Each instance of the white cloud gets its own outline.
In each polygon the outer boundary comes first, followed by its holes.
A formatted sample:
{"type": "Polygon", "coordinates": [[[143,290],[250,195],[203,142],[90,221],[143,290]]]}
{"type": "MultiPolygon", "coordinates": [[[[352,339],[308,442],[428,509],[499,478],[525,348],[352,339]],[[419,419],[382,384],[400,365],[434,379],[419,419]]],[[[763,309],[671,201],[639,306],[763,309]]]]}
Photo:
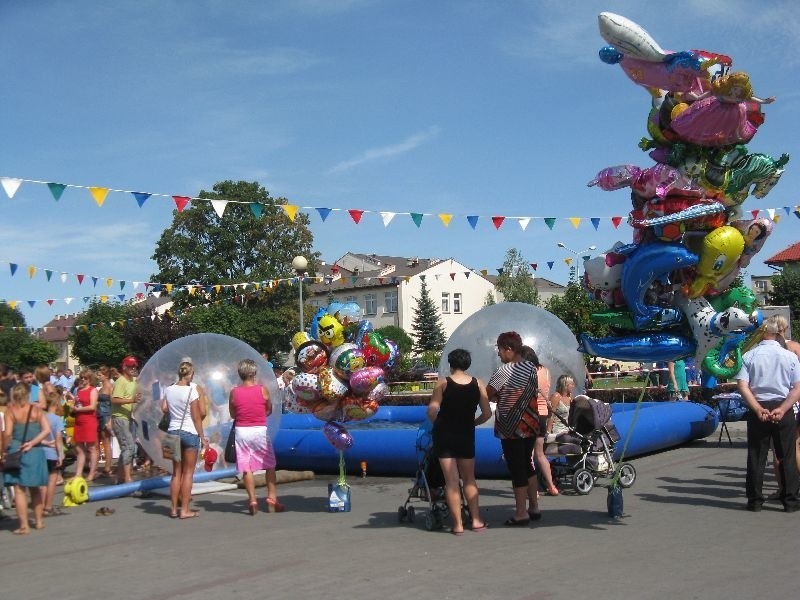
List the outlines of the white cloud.
{"type": "Polygon", "coordinates": [[[346,171],[359,165],[381,159],[391,158],[411,151],[437,136],[442,129],[438,126],[433,126],[426,131],[414,134],[401,142],[396,144],[375,148],[368,149],[354,158],[339,163],[333,167],[328,172],[329,174],[346,171]]]}

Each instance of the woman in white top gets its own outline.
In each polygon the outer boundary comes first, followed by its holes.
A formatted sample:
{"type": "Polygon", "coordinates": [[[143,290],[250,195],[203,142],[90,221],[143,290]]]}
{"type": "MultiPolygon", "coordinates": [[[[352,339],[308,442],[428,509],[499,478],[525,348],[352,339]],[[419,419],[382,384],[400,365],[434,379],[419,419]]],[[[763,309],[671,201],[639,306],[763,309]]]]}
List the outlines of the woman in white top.
{"type": "Polygon", "coordinates": [[[548,442],[553,440],[557,435],[569,429],[565,423],[568,419],[570,405],[571,403],[575,385],[573,378],[563,373],[558,379],[556,385],[556,390],[552,395],[550,399],[550,408],[551,412],[548,423],[548,442]],[[560,419],[555,415],[561,416],[560,419]]]}
{"type": "Polygon", "coordinates": [[[192,383],[194,368],[190,362],[181,362],[178,369],[179,381],[164,390],[161,405],[162,412],[170,414],[169,433],[179,435],[181,440],[180,457],[173,458],[173,470],[170,484],[171,518],[187,519],[199,516],[198,512],[189,509],[194,472],[200,446],[207,447],[208,442],[203,435],[202,414],[197,386],[192,383]],[[182,507],[178,510],[179,501],[182,507]]]}

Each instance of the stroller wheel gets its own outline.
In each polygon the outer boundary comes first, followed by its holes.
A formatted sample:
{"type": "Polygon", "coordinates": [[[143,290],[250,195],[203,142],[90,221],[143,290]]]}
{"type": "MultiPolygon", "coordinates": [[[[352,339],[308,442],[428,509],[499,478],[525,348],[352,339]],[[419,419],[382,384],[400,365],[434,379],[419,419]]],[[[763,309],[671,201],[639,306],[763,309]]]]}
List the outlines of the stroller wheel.
{"type": "Polygon", "coordinates": [[[398,520],[400,523],[404,522],[407,516],[407,510],[404,506],[400,506],[398,509],[398,520]]]}
{"type": "Polygon", "coordinates": [[[594,476],[588,469],[580,468],[574,474],[572,483],[575,490],[578,494],[585,495],[590,493],[594,486],[594,476]]]}
{"type": "Polygon", "coordinates": [[[409,506],[407,510],[407,514],[406,514],[408,522],[412,523],[415,522],[415,510],[413,506],[409,506]]]}
{"type": "Polygon", "coordinates": [[[628,488],[632,486],[635,481],[636,477],[636,471],[632,464],[628,463],[625,463],[620,466],[619,473],[619,482],[620,486],[624,488],[628,488]]]}
{"type": "Polygon", "coordinates": [[[438,527],[441,527],[441,523],[437,523],[437,520],[431,512],[428,512],[425,517],[425,526],[426,530],[431,531],[438,527]]]}

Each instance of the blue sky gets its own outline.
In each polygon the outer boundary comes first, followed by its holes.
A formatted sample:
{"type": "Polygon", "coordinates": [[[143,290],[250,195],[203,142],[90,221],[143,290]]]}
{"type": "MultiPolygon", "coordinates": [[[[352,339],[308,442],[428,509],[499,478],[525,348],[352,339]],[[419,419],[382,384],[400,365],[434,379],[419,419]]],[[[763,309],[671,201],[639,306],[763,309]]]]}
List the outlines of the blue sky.
{"type": "MultiPolygon", "coordinates": [[[[732,56],[735,70],[749,71],[757,95],[778,97],[748,150],[778,156],[786,151],[799,161],[797,120],[800,19],[792,0],[756,3],[741,1],[500,1],[291,0],[267,2],[63,1],[6,0],[0,6],[3,85],[0,94],[0,176],[190,197],[224,179],[258,181],[274,195],[301,206],[338,208],[325,222],[311,210],[315,247],[329,262],[349,251],[390,255],[453,258],[470,267],[497,272],[508,249],[517,247],[542,277],[565,283],[569,274],[559,240],[578,252],[593,244],[603,251],[619,240],[630,242],[631,230],[624,222],[616,231],[609,220],[631,210],[627,191],[603,192],[585,185],[602,167],[626,163],[649,167],[653,161],[637,147],[649,108],[649,97],[616,67],[601,63],[597,13],[611,10],[641,24],[666,50],[704,49],[732,56]],[[420,229],[402,213],[384,228],[379,212],[426,213],[420,229]],[[490,216],[533,217],[525,231],[512,218],[496,231],[490,216]],[[352,208],[370,211],[356,226],[345,211],[352,208]],[[439,212],[455,215],[448,229],[438,219],[439,212]],[[475,231],[467,224],[466,215],[481,216],[475,231]],[[559,218],[551,232],[540,218],[544,217],[559,218]],[[564,219],[583,217],[578,230],[564,219]],[[602,218],[597,231],[588,220],[602,218]]],[[[57,203],[45,185],[24,182],[12,200],[0,191],[0,298],[18,300],[29,326],[41,326],[57,314],[80,311],[84,296],[121,293],[117,285],[107,289],[104,280],[147,281],[156,269],[151,259],[156,240],[172,220],[173,200],[153,195],[141,209],[130,194],[111,192],[99,208],[87,190],[68,188],[57,203]],[[13,278],[7,263],[20,265],[13,278]],[[30,280],[28,265],[40,268],[30,280]],[[88,276],[81,286],[72,274],[88,276]],[[42,269],[55,271],[48,283],[42,269]],[[93,289],[89,276],[100,278],[93,289]]],[[[780,183],[764,200],[747,199],[744,210],[798,205],[799,164],[790,162],[780,183]]],[[[763,260],[798,240],[798,218],[784,216],[747,272],[769,274],[763,260]]]]}

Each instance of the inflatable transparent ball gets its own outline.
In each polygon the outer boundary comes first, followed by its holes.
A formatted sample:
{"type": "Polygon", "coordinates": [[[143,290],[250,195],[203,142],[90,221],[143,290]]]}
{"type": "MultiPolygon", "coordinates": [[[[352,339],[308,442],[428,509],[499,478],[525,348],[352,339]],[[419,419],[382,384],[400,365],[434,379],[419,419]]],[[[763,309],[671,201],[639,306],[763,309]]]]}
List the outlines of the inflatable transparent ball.
{"type": "MultiPolygon", "coordinates": [[[[268,388],[272,402],[272,413],[268,420],[268,428],[271,439],[275,439],[279,429],[282,410],[281,395],[273,370],[262,356],[252,347],[238,339],[221,334],[204,333],[187,336],[169,343],[156,352],[141,369],[138,380],[142,401],[135,407],[134,418],[139,424],[139,439],[144,449],[156,465],[171,473],[172,462],[162,458],[161,441],[164,435],[157,426],[162,416],[160,401],[163,389],[177,382],[177,372],[180,362],[189,360],[195,369],[193,383],[202,386],[208,399],[208,413],[204,421],[204,433],[218,457],[213,469],[228,466],[224,461],[224,448],[232,423],[228,408],[229,391],[241,382],[237,370],[238,362],[244,359],[252,359],[257,365],[257,382],[268,388]]],[[[204,470],[205,462],[198,456],[196,470],[204,470]]]]}
{"type": "MultiPolygon", "coordinates": [[[[548,396],[555,390],[556,381],[561,374],[569,374],[575,382],[575,395],[583,393],[585,380],[585,365],[582,354],[577,350],[578,344],[575,337],[563,321],[548,311],[526,303],[504,302],[483,308],[466,319],[451,335],[443,351],[438,371],[441,378],[450,374],[447,356],[450,351],[459,348],[467,349],[471,353],[472,362],[468,372],[488,383],[490,376],[502,365],[497,354],[496,341],[500,333],[511,331],[519,333],[524,344],[533,348],[543,366],[549,368],[551,385],[548,396]]],[[[493,418],[486,425],[493,424],[493,418]]]]}

